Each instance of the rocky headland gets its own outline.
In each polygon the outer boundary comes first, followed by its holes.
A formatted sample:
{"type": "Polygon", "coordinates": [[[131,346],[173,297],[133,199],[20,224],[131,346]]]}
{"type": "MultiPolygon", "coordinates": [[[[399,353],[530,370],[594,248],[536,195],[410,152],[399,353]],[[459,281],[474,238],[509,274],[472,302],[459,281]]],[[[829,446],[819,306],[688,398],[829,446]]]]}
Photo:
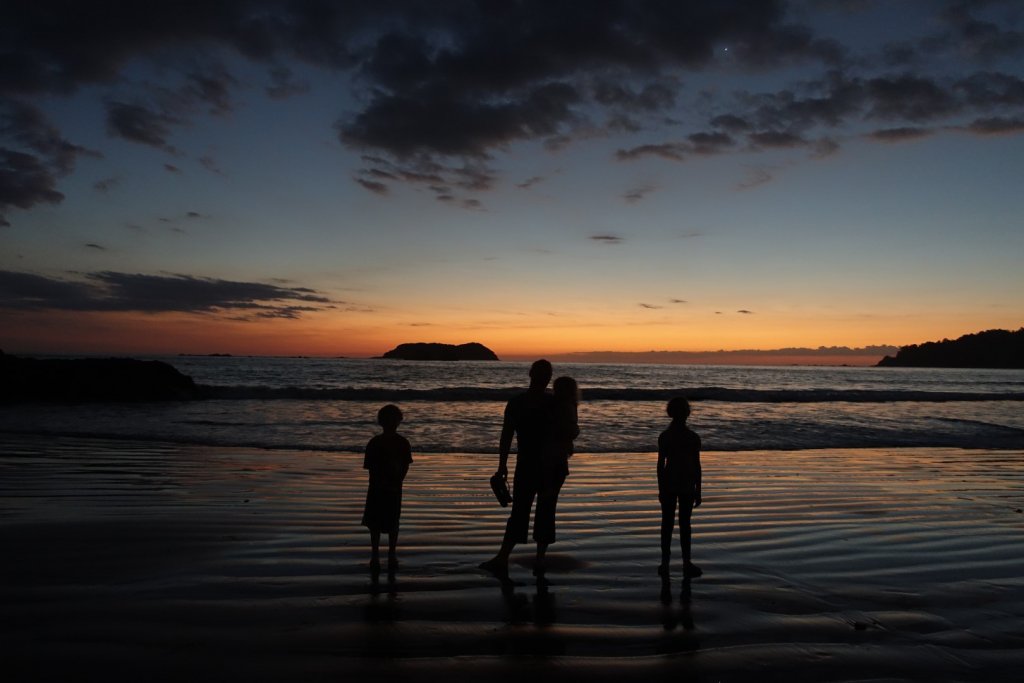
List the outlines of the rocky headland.
{"type": "Polygon", "coordinates": [[[483,361],[495,361],[499,360],[494,352],[480,343],[474,342],[456,345],[439,343],[404,343],[385,353],[381,358],[392,359],[426,361],[458,361],[462,360],[483,361]]]}

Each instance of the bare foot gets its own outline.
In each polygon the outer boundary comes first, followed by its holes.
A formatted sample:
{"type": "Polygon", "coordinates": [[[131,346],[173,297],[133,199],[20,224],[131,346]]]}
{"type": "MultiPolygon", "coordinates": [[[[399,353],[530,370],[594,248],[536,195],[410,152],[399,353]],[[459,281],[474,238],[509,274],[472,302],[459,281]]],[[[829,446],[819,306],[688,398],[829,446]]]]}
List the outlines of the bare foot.
{"type": "Polygon", "coordinates": [[[492,574],[499,577],[503,577],[508,575],[508,561],[497,557],[495,557],[480,564],[479,568],[492,574]]]}

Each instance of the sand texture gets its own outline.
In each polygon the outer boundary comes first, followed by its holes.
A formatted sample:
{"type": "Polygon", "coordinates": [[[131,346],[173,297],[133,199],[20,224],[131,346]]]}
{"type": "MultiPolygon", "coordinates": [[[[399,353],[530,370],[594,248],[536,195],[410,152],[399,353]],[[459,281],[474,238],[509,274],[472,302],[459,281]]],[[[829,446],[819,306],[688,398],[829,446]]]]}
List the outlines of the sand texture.
{"type": "Polygon", "coordinates": [[[705,504],[694,513],[694,557],[706,574],[686,584],[677,573],[667,585],[658,579],[658,515],[652,454],[576,455],[559,506],[559,540],[550,550],[549,586],[536,586],[530,570],[532,546],[516,548],[509,586],[476,568],[497,548],[506,516],[487,487],[497,457],[417,454],[405,487],[399,571],[371,577],[367,531],[359,525],[366,485],[360,455],[217,448],[82,439],[4,435],[0,457],[0,632],[5,680],[240,680],[477,680],[693,680],[711,681],[930,680],[1019,680],[1024,650],[1024,452],[936,449],[704,453],[705,504]]]}

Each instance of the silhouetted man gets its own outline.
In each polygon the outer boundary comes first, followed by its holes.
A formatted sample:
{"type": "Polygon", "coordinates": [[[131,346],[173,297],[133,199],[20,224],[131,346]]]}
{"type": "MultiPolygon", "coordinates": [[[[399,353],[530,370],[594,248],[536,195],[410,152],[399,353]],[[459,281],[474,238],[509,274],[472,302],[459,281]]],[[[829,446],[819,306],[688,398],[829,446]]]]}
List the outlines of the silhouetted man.
{"type": "Polygon", "coordinates": [[[545,390],[553,375],[552,364],[546,360],[536,360],[529,370],[530,385],[527,391],[512,398],[506,405],[502,430],[499,445],[499,464],[496,475],[508,477],[508,459],[514,434],[518,443],[516,465],[513,481],[513,503],[501,547],[495,557],[481,564],[481,568],[499,575],[507,574],[510,553],[516,544],[527,541],[532,504],[542,482],[542,457],[550,426],[553,397],[545,390]]]}

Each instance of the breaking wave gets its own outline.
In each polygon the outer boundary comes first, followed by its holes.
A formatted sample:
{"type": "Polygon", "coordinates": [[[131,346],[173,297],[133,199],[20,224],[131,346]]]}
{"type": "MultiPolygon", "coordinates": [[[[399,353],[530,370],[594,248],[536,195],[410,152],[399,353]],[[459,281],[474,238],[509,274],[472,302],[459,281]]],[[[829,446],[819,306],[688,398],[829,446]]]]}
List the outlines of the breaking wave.
{"type": "MultiPolygon", "coordinates": [[[[854,389],[850,390],[820,389],[744,389],[717,387],[680,387],[675,389],[597,388],[583,390],[583,400],[588,401],[663,401],[682,394],[692,401],[711,401],[753,403],[824,403],[839,402],[862,403],[907,402],[931,402],[1024,401],[1024,392],[980,392],[854,389]]],[[[400,389],[392,387],[330,388],[242,386],[200,386],[201,395],[206,399],[223,400],[283,400],[491,402],[505,401],[522,391],[522,387],[493,388],[471,387],[452,387],[425,389],[400,389]]]]}

